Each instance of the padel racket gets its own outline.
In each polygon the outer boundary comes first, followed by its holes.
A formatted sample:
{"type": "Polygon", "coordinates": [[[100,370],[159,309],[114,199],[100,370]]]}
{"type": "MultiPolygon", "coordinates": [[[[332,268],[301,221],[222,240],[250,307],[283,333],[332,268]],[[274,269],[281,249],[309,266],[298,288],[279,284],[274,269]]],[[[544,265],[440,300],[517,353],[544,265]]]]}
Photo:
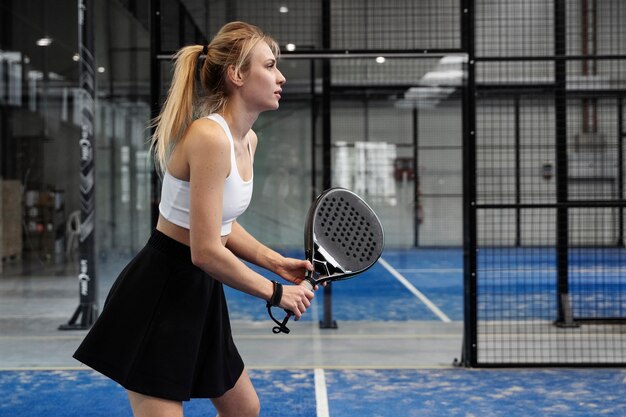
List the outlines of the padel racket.
{"type": "MultiPolygon", "coordinates": [[[[308,210],[304,233],[305,255],[314,267],[314,271],[308,271],[301,284],[311,290],[318,284],[351,278],[369,269],[381,256],[384,244],[384,234],[382,226],[377,216],[367,203],[353,192],[343,188],[331,188],[319,195],[308,210]]],[[[277,325],[273,329],[274,333],[290,333],[286,325],[292,313],[288,311],[286,316],[282,322],[275,319],[268,304],[269,315],[277,325]]]]}

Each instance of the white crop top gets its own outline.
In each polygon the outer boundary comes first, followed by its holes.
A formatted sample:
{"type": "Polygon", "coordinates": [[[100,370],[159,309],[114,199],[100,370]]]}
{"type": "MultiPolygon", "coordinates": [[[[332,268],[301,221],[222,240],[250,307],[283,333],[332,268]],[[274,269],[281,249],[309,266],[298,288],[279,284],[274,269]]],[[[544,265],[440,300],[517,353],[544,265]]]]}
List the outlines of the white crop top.
{"type": "MultiPolygon", "coordinates": [[[[228,125],[221,115],[213,114],[206,117],[216,122],[223,128],[230,142],[230,157],[231,167],[229,175],[225,180],[222,213],[221,237],[231,233],[233,221],[246,210],[251,200],[253,187],[253,176],[249,181],[245,181],[240,177],[236,162],[233,138],[228,125]]],[[[189,229],[189,209],[190,205],[189,192],[189,182],[175,178],[170,173],[166,171],[163,179],[159,211],[167,220],[181,227],[189,229]]],[[[248,149],[252,162],[252,150],[248,143],[248,149]]]]}

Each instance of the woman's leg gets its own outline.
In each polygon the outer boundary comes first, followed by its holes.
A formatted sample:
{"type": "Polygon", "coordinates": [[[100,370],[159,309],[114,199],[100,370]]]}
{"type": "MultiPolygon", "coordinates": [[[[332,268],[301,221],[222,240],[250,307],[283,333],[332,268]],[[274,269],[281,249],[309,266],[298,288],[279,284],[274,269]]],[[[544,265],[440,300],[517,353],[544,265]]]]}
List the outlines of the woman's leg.
{"type": "Polygon", "coordinates": [[[245,369],[234,387],[220,397],[211,399],[212,402],[218,412],[218,417],[258,417],[260,412],[260,403],[257,394],[245,369]]]}
{"type": "Polygon", "coordinates": [[[183,417],[183,412],[182,403],[180,402],[169,400],[148,396],[127,390],[128,396],[134,417],[183,417]]]}

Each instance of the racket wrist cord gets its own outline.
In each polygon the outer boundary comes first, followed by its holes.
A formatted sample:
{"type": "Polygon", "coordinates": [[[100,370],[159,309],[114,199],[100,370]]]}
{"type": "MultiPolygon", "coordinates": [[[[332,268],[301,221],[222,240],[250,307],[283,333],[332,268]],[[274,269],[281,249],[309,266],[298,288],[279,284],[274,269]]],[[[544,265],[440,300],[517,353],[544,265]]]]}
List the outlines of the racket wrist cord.
{"type": "Polygon", "coordinates": [[[273,333],[276,334],[282,333],[289,334],[291,330],[285,325],[291,316],[292,313],[286,310],[287,314],[285,318],[282,323],[276,319],[272,313],[272,305],[268,302],[266,306],[270,317],[276,324],[272,329],[273,333]]]}
{"type": "Polygon", "coordinates": [[[269,301],[267,301],[266,306],[270,317],[277,325],[272,329],[275,334],[282,333],[288,334],[290,331],[286,326],[286,320],[282,322],[278,321],[274,316],[271,310],[273,306],[279,306],[280,302],[282,298],[283,288],[282,284],[272,280],[273,286],[273,293],[269,301]]]}

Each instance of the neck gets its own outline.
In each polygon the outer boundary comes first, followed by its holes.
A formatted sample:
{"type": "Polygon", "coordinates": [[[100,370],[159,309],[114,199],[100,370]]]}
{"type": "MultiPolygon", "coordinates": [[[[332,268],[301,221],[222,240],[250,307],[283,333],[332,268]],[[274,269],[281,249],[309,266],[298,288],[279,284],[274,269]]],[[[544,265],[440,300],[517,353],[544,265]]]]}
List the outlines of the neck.
{"type": "Polygon", "coordinates": [[[221,113],[228,125],[235,140],[243,140],[246,135],[250,130],[255,121],[257,120],[259,113],[257,112],[248,111],[245,106],[239,105],[236,103],[229,102],[221,113]]]}

